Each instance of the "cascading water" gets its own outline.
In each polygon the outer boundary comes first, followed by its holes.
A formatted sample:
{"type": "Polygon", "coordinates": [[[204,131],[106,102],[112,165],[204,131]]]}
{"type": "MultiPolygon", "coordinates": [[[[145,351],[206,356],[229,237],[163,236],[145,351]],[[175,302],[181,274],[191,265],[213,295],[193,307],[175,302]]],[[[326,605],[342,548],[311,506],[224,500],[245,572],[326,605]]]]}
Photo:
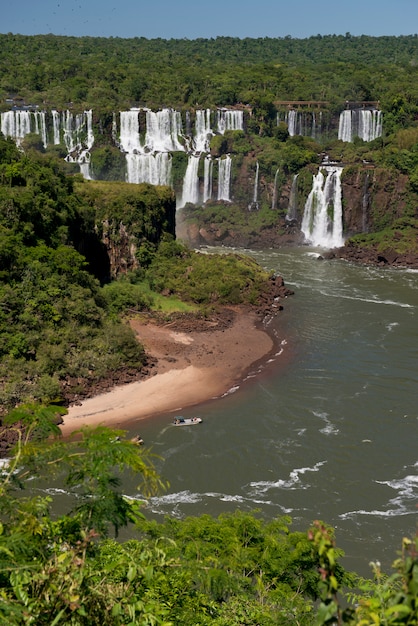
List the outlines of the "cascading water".
{"type": "Polygon", "coordinates": [[[243,110],[218,109],[217,114],[217,127],[218,133],[223,134],[228,130],[243,130],[243,110]]]}
{"type": "Polygon", "coordinates": [[[352,142],[352,112],[349,110],[345,110],[340,114],[339,123],[338,138],[344,142],[352,142]]]}
{"type": "Polygon", "coordinates": [[[184,151],[184,147],[179,140],[179,136],[182,136],[182,125],[180,113],[171,109],[164,109],[157,112],[146,110],[146,123],[145,146],[148,152],[163,152],[184,151]]]}
{"type": "Polygon", "coordinates": [[[293,178],[292,183],[289,200],[289,203],[286,215],[285,217],[286,221],[291,222],[297,220],[298,209],[297,202],[297,185],[298,173],[293,178]]]}
{"type": "Polygon", "coordinates": [[[200,157],[193,155],[189,155],[187,167],[183,182],[183,187],[181,200],[177,204],[177,208],[183,208],[187,203],[198,204],[199,202],[199,183],[198,170],[200,157]]]}
{"type": "Polygon", "coordinates": [[[271,207],[273,211],[276,207],[277,197],[277,181],[279,173],[279,167],[276,171],[273,184],[272,207],[271,205],[271,207]]]}
{"type": "Polygon", "coordinates": [[[341,247],[344,242],[342,234],[342,192],[341,181],[342,167],[327,166],[321,168],[318,173],[313,179],[313,185],[306,202],[302,221],[301,230],[305,237],[305,240],[312,245],[327,248],[341,247]],[[326,176],[323,175],[325,170],[326,176]]]}
{"type": "Polygon", "coordinates": [[[254,209],[258,209],[258,194],[259,174],[259,164],[257,160],[256,165],[256,169],[254,182],[253,199],[252,205],[250,205],[250,208],[254,209]]]}
{"type": "Polygon", "coordinates": [[[382,135],[382,112],[378,110],[360,109],[358,110],[344,110],[340,115],[339,122],[338,139],[347,142],[352,142],[356,136],[368,142],[373,140],[382,135]]]}
{"type": "Polygon", "coordinates": [[[213,180],[213,161],[210,156],[206,156],[204,162],[204,174],[203,197],[203,203],[205,203],[212,198],[213,180]]]}
{"type": "Polygon", "coordinates": [[[61,140],[60,135],[60,131],[61,127],[60,122],[60,114],[57,110],[52,110],[53,130],[53,141],[54,145],[59,145],[61,140]]]}
{"type": "Polygon", "coordinates": [[[316,117],[314,112],[292,110],[287,111],[285,114],[281,113],[277,113],[277,125],[283,121],[287,124],[289,135],[293,136],[297,135],[308,136],[315,138],[319,137],[321,133],[321,124],[317,125],[316,117]]]}
{"type": "Polygon", "coordinates": [[[171,177],[171,155],[167,153],[148,154],[126,153],[126,160],[127,167],[126,182],[138,184],[144,182],[156,185],[170,185],[171,177]]]}
{"type": "Polygon", "coordinates": [[[196,110],[195,135],[193,141],[193,147],[194,151],[199,153],[204,152],[209,152],[210,138],[213,134],[211,127],[211,112],[209,108],[205,110],[196,110]]]}
{"type": "MultiPolygon", "coordinates": [[[[183,135],[181,113],[168,108],[157,112],[146,109],[134,108],[128,111],[121,111],[118,120],[114,113],[111,133],[114,142],[126,156],[126,181],[133,183],[148,182],[152,184],[172,185],[172,152],[187,151],[189,155],[187,169],[184,177],[182,194],[179,204],[207,202],[213,198],[213,161],[209,155],[211,138],[215,133],[211,126],[213,112],[209,109],[197,110],[194,119],[186,113],[187,136],[183,135]],[[204,179],[200,183],[198,177],[198,158],[201,154],[205,155],[204,166],[204,179]],[[192,120],[195,124],[193,133],[192,120]]],[[[50,113],[52,121],[51,128],[48,128],[45,111],[15,110],[1,113],[1,131],[6,136],[12,137],[19,146],[28,133],[40,134],[45,149],[48,144],[48,134],[53,145],[65,144],[66,160],[79,165],[84,178],[91,178],[90,166],[91,152],[94,142],[91,110],[76,114],[69,110],[61,112],[52,109],[50,113]]],[[[217,132],[222,134],[228,130],[244,130],[244,111],[223,108],[216,111],[217,132]]],[[[230,202],[231,190],[231,155],[218,159],[218,181],[216,194],[217,200],[230,202]]]]}
{"type": "Polygon", "coordinates": [[[184,146],[180,143],[179,138],[182,134],[182,126],[180,113],[170,109],[166,109],[156,112],[145,109],[145,125],[144,141],[141,140],[140,115],[141,109],[133,109],[120,112],[120,123],[119,146],[122,151],[126,153],[127,173],[126,178],[128,182],[137,184],[144,182],[160,185],[171,185],[172,160],[170,152],[184,151],[184,146]]]}
{"type": "Polygon", "coordinates": [[[217,199],[230,202],[230,188],[231,166],[231,158],[229,154],[224,158],[218,159],[218,164],[219,168],[218,175],[218,190],[217,199]]]}
{"type": "Polygon", "coordinates": [[[43,147],[47,148],[47,138],[45,112],[35,111],[35,112],[24,110],[14,110],[1,113],[1,131],[4,136],[12,138],[19,147],[27,134],[32,133],[40,135],[42,139],[43,147]]]}
{"type": "Polygon", "coordinates": [[[63,138],[67,152],[66,161],[72,163],[78,163],[80,166],[80,170],[85,178],[90,179],[90,151],[94,143],[94,136],[92,128],[92,109],[75,115],[68,111],[62,113],[61,120],[61,127],[63,130],[63,138]]]}

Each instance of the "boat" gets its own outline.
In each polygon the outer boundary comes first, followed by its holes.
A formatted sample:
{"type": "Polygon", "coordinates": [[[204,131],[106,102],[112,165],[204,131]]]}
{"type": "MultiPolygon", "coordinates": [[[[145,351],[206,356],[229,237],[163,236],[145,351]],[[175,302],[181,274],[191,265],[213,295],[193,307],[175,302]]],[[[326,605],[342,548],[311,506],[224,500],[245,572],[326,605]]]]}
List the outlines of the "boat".
{"type": "Polygon", "coordinates": [[[185,418],[181,416],[176,416],[174,419],[173,424],[176,426],[185,426],[194,425],[198,424],[202,422],[202,419],[199,417],[185,418]]]}

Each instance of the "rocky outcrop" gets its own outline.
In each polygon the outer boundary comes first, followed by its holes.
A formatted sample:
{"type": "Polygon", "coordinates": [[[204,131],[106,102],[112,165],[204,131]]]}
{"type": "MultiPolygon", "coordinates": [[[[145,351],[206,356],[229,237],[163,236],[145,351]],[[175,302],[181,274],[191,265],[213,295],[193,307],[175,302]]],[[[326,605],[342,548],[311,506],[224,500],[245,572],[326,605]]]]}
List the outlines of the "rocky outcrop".
{"type": "Polygon", "coordinates": [[[349,261],[366,265],[388,266],[401,267],[406,267],[414,269],[418,269],[418,253],[412,252],[400,253],[392,248],[387,248],[383,250],[379,250],[376,246],[369,247],[359,246],[351,242],[347,242],[345,246],[330,251],[323,257],[329,259],[343,259],[349,261]]]}

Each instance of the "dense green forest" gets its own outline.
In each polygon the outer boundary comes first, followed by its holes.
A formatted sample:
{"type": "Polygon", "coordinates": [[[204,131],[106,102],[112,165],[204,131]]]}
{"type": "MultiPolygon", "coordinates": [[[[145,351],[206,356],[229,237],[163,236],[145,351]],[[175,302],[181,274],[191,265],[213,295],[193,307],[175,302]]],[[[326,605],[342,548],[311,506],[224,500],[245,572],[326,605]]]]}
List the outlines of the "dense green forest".
{"type": "Polygon", "coordinates": [[[346,100],[379,100],[385,111],[389,113],[401,107],[407,116],[417,111],[418,38],[414,36],[396,37],[353,37],[348,33],[344,36],[318,36],[300,40],[288,37],[281,39],[243,39],[224,37],[213,39],[184,40],[97,38],[86,37],[80,38],[43,35],[30,37],[10,34],[0,35],[2,54],[0,62],[0,91],[4,94],[18,95],[35,104],[62,107],[72,101],[81,107],[125,108],[137,103],[152,107],[213,106],[227,106],[240,102],[253,105],[280,100],[317,100],[339,105],[346,100]]]}

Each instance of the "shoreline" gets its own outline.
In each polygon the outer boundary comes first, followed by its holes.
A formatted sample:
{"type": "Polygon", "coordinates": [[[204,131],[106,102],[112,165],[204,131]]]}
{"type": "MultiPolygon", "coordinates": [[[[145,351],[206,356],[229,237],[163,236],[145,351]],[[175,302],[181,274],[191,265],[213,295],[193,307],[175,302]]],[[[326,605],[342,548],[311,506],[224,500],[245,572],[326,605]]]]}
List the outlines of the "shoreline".
{"type": "Polygon", "coordinates": [[[248,310],[235,309],[233,322],[227,327],[183,332],[168,325],[162,326],[150,321],[131,320],[131,326],[148,354],[157,359],[156,372],[146,379],[118,386],[107,392],[87,399],[76,405],[71,405],[60,426],[62,434],[66,436],[82,427],[102,425],[118,427],[166,413],[173,413],[220,397],[245,379],[247,373],[259,362],[268,360],[277,347],[277,338],[264,327],[256,313],[248,310]]]}

